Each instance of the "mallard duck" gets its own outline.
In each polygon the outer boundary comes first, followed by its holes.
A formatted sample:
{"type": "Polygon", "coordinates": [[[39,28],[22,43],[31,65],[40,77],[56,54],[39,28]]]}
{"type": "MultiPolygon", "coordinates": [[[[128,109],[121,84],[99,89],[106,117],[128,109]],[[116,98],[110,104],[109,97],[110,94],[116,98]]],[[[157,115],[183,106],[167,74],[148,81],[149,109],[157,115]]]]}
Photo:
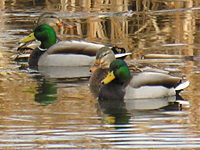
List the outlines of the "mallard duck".
{"type": "Polygon", "coordinates": [[[106,78],[102,81],[102,85],[99,92],[99,100],[107,100],[105,99],[113,100],[134,99],[147,99],[172,96],[176,94],[176,90],[181,90],[181,89],[186,87],[189,85],[189,81],[187,81],[183,84],[180,84],[182,78],[178,77],[171,76],[166,74],[153,72],[144,72],[138,73],[131,75],[131,74],[127,65],[125,61],[121,60],[115,60],[110,64],[109,71],[109,72],[106,78]]]}
{"type": "MultiPolygon", "coordinates": [[[[69,24],[63,22],[61,18],[55,13],[44,13],[38,18],[36,26],[44,24],[46,24],[52,27],[58,36],[59,33],[63,33],[61,31],[66,28],[69,29],[73,28],[73,26],[69,24]]],[[[40,45],[40,42],[38,41],[34,41],[36,42],[28,43],[22,43],[18,46],[17,51],[21,52],[22,53],[27,53],[28,50],[32,50],[36,48],[40,45]]]]}
{"type": "MultiPolygon", "coordinates": [[[[114,54],[112,50],[108,47],[102,47],[96,54],[96,59],[94,64],[90,69],[90,70],[92,73],[89,82],[90,91],[93,93],[94,97],[96,97],[98,96],[99,88],[102,86],[101,81],[106,77],[109,70],[109,66],[111,62],[117,58],[118,59],[122,59],[127,56],[133,54],[129,52],[127,54],[124,50],[123,52],[118,54],[114,54]]],[[[168,71],[161,70],[156,68],[153,68],[139,64],[138,63],[136,64],[131,64],[128,68],[132,70],[130,71],[143,72],[158,72],[166,74],[168,74],[168,71]]]]}
{"type": "MultiPolygon", "coordinates": [[[[39,66],[91,66],[95,59],[96,52],[101,48],[105,46],[106,45],[92,43],[81,41],[61,41],[57,43],[56,42],[56,34],[52,27],[48,25],[40,25],[35,28],[35,29],[33,33],[32,33],[28,36],[20,41],[21,42],[28,42],[32,41],[36,39],[41,42],[40,46],[33,50],[30,55],[28,62],[29,64],[29,68],[35,69],[39,66]]],[[[122,57],[123,55],[124,54],[119,54],[115,57],[122,57]]],[[[116,47],[112,49],[116,50],[116,47]]]]}
{"type": "MultiPolygon", "coordinates": [[[[94,72],[93,73],[90,79],[90,85],[93,86],[101,86],[101,82],[106,76],[108,72],[110,63],[114,60],[117,59],[123,59],[127,56],[133,54],[129,52],[128,53],[124,50],[122,50],[117,54],[112,52],[115,52],[115,50],[111,49],[110,48],[105,46],[99,49],[96,54],[96,58],[94,63],[92,67],[90,68],[90,72],[94,72]]],[[[145,72],[158,72],[166,74],[170,73],[168,71],[162,70],[156,68],[152,68],[138,63],[136,64],[130,64],[129,68],[134,71],[145,72]]]]}
{"type": "Polygon", "coordinates": [[[102,45],[95,44],[83,42],[75,41],[63,41],[56,43],[56,34],[53,28],[48,25],[40,25],[35,28],[34,33],[32,33],[27,37],[21,40],[20,43],[28,42],[32,41],[36,39],[41,42],[40,46],[39,46],[31,52],[28,62],[30,68],[37,68],[37,66],[70,66],[83,65],[83,66],[92,64],[93,60],[95,59],[88,56],[93,56],[97,53],[96,52],[102,45]],[[83,54],[78,56],[78,60],[75,60],[74,55],[62,55],[65,54],[70,54],[68,53],[75,54],[83,54]],[[84,54],[88,54],[86,55],[82,55],[84,54]]]}

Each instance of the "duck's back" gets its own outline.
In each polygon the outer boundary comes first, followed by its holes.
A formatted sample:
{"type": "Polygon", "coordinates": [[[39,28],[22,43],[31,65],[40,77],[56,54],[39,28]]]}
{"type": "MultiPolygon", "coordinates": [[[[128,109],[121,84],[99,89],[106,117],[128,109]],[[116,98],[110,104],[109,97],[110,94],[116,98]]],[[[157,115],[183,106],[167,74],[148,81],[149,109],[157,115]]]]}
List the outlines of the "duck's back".
{"type": "Polygon", "coordinates": [[[73,41],[62,41],[55,44],[48,49],[47,53],[50,54],[79,54],[91,56],[95,56],[97,51],[102,47],[105,46],[101,44],[97,44],[83,41],[77,41],[71,40],[73,41]]]}
{"type": "Polygon", "coordinates": [[[134,88],[139,88],[139,87],[148,85],[149,86],[163,86],[168,88],[175,87],[179,84],[182,78],[178,77],[176,77],[166,74],[154,72],[143,72],[141,73],[133,74],[133,76],[131,80],[129,85],[133,87],[134,88]]]}

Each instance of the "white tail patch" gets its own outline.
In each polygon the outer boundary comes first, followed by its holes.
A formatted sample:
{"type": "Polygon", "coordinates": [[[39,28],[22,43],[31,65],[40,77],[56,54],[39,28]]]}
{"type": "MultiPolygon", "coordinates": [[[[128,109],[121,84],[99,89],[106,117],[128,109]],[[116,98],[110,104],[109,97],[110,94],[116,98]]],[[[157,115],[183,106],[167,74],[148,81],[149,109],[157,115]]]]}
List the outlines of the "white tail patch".
{"type": "Polygon", "coordinates": [[[187,81],[185,82],[180,84],[175,88],[175,92],[176,91],[182,90],[188,87],[190,83],[191,82],[187,81]]]}
{"type": "Polygon", "coordinates": [[[131,53],[118,53],[120,54],[115,54],[115,58],[119,58],[133,54],[131,53]]]}

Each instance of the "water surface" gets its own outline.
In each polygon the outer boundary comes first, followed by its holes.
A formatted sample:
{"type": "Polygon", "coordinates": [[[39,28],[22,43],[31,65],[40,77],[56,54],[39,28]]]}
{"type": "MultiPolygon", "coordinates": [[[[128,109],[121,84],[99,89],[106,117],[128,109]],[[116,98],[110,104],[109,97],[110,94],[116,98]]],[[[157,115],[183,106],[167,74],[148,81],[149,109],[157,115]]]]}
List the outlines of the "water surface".
{"type": "MultiPolygon", "coordinates": [[[[80,3],[79,1],[68,3],[48,1],[37,1],[31,2],[13,1],[3,0],[0,5],[1,12],[0,13],[0,85],[0,145],[1,149],[55,149],[59,148],[64,149],[171,149],[200,149],[200,143],[199,128],[200,106],[199,93],[200,79],[199,72],[200,68],[199,61],[199,15],[200,9],[198,6],[200,2],[181,1],[146,1],[142,3],[133,0],[127,2],[117,1],[105,2],[94,1],[90,3],[87,1],[80,3]],[[15,62],[11,56],[17,53],[16,49],[18,45],[18,41],[30,33],[35,26],[35,22],[40,15],[44,12],[53,12],[58,13],[64,21],[69,22],[75,28],[60,33],[60,37],[64,40],[81,40],[115,46],[123,47],[128,51],[133,52],[132,57],[126,59],[127,62],[136,63],[167,70],[170,74],[178,76],[190,81],[190,86],[181,93],[183,100],[166,99],[146,101],[108,102],[104,104],[98,104],[98,102],[93,96],[88,87],[88,77],[78,78],[67,78],[62,75],[51,76],[27,69],[27,62],[15,62]],[[140,60],[147,54],[172,54],[188,56],[192,56],[195,60],[177,59],[148,59],[140,60]]],[[[64,68],[63,70],[67,72],[70,68],[64,68]]]]}

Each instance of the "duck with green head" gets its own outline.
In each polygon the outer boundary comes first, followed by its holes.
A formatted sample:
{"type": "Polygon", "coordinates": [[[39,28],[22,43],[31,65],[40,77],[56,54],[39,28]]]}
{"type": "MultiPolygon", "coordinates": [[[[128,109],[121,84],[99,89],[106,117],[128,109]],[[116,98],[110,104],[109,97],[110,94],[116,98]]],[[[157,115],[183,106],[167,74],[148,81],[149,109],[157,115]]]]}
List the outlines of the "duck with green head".
{"type": "Polygon", "coordinates": [[[41,42],[40,46],[39,46],[31,52],[30,57],[28,61],[30,69],[31,68],[36,68],[39,66],[89,66],[94,62],[95,58],[94,56],[99,49],[105,45],[100,44],[96,44],[82,41],[61,41],[57,43],[56,42],[56,34],[52,27],[48,25],[40,25],[35,28],[34,33],[32,33],[27,37],[20,41],[21,42],[27,42],[35,40],[35,39],[41,42]]]}
{"type": "Polygon", "coordinates": [[[123,60],[114,60],[110,65],[109,72],[107,76],[102,82],[102,87],[100,88],[99,95],[99,100],[109,100],[140,99],[148,99],[165,97],[174,96],[176,93],[176,91],[186,87],[190,84],[187,80],[185,83],[179,85],[180,81],[181,83],[181,78],[172,76],[166,74],[153,72],[144,72],[138,73],[131,75],[127,65],[123,60]]]}
{"type": "MultiPolygon", "coordinates": [[[[99,89],[102,86],[101,81],[107,76],[111,62],[117,59],[120,59],[132,54],[132,53],[129,52],[127,53],[114,54],[112,50],[108,47],[101,47],[96,54],[96,58],[94,64],[90,69],[90,70],[92,73],[89,82],[90,91],[93,93],[94,97],[98,97],[99,89]]],[[[131,71],[140,72],[152,72],[168,74],[168,72],[166,71],[155,68],[151,68],[147,66],[142,65],[138,63],[134,63],[134,65],[130,64],[131,71]]]]}
{"type": "MultiPolygon", "coordinates": [[[[91,65],[95,60],[95,56],[97,51],[101,48],[105,46],[106,45],[92,43],[81,41],[61,41],[57,43],[56,42],[56,34],[52,27],[48,25],[40,25],[35,28],[34,33],[32,33],[27,37],[20,41],[21,42],[27,42],[35,40],[35,39],[41,42],[40,46],[39,46],[31,52],[30,57],[28,61],[29,65],[29,68],[35,69],[39,66],[53,66],[51,67],[60,66],[91,66],[91,65]]],[[[125,56],[122,54],[117,54],[121,56],[119,57],[125,56]]]]}
{"type": "Polygon", "coordinates": [[[36,27],[34,31],[34,33],[32,33],[27,37],[20,41],[21,42],[27,42],[32,41],[36,39],[41,42],[40,46],[39,46],[31,52],[30,56],[28,61],[29,65],[30,68],[34,68],[37,67],[39,59],[46,51],[47,49],[56,43],[56,34],[52,27],[51,27],[48,25],[41,25],[37,27],[36,27]]]}
{"type": "Polygon", "coordinates": [[[110,100],[122,100],[125,94],[124,89],[123,91],[123,86],[129,81],[131,76],[130,73],[130,72],[126,64],[123,60],[114,60],[110,65],[109,73],[105,79],[104,79],[102,83],[105,84],[100,88],[99,95],[99,100],[105,99],[110,100]]]}

